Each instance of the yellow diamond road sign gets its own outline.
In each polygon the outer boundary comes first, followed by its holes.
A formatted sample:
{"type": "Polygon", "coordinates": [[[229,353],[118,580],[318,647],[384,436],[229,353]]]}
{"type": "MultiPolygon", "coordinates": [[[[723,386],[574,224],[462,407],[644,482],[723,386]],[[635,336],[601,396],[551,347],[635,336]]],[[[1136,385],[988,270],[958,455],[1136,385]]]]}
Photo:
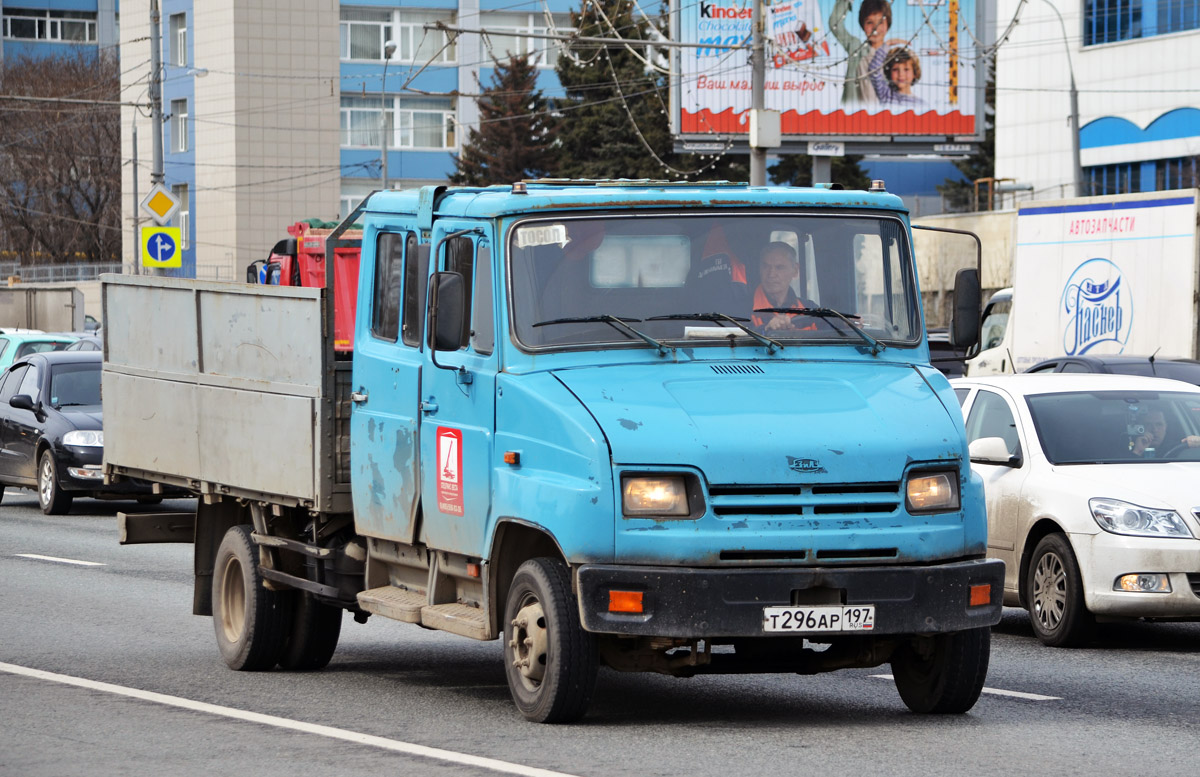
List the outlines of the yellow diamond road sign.
{"type": "Polygon", "coordinates": [[[142,201],[140,205],[160,226],[164,225],[175,215],[181,204],[175,196],[161,184],[156,184],[142,201]]]}

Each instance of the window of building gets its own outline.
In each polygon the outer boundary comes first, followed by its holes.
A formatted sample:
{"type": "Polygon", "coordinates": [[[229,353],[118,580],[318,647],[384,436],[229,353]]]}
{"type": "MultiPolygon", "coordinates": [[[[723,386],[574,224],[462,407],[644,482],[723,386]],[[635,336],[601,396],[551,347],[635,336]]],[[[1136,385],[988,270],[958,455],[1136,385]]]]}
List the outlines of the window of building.
{"type": "Polygon", "coordinates": [[[1172,159],[1158,160],[1155,164],[1155,190],[1160,191],[1196,187],[1200,185],[1195,157],[1184,157],[1172,159]]]}
{"type": "Polygon", "coordinates": [[[170,122],[171,142],[171,151],[176,152],[185,152],[189,149],[188,138],[188,108],[186,99],[171,100],[170,106],[171,110],[170,122]]]}
{"type": "Polygon", "coordinates": [[[178,222],[181,232],[181,249],[185,250],[190,247],[190,206],[189,189],[187,184],[180,184],[172,187],[172,194],[180,201],[180,206],[177,214],[178,222]]]}
{"type": "Polygon", "coordinates": [[[1085,0],[1083,42],[1085,46],[1141,38],[1193,29],[1200,29],[1200,0],[1085,0]]]}
{"type": "Polygon", "coordinates": [[[516,55],[529,55],[531,63],[538,67],[547,68],[555,66],[560,45],[557,41],[523,36],[555,34],[560,30],[572,29],[568,15],[554,15],[549,22],[544,14],[536,13],[525,14],[509,13],[483,13],[483,27],[490,31],[483,39],[485,49],[491,59],[502,61],[516,55]]]}
{"type": "Polygon", "coordinates": [[[381,147],[382,110],[391,111],[392,133],[389,138],[389,148],[406,149],[416,148],[451,149],[456,148],[456,128],[454,102],[449,98],[432,98],[403,96],[367,97],[343,95],[341,99],[341,119],[342,145],[346,147],[381,147]]]}
{"type": "Polygon", "coordinates": [[[392,39],[397,47],[391,61],[429,63],[447,63],[456,61],[455,47],[447,33],[425,29],[425,25],[440,21],[452,27],[455,22],[455,13],[448,11],[399,9],[394,11],[362,8],[342,8],[340,12],[340,55],[343,60],[383,60],[385,42],[392,39]]]}
{"type": "Polygon", "coordinates": [[[1093,195],[1116,194],[1140,191],[1140,179],[1135,175],[1137,165],[1130,163],[1117,164],[1089,167],[1084,169],[1085,183],[1088,187],[1088,194],[1093,195]]]}
{"type": "Polygon", "coordinates": [[[169,16],[169,31],[170,63],[176,66],[187,67],[187,37],[186,14],[180,13],[169,16]]]}
{"type": "Polygon", "coordinates": [[[3,38],[84,43],[97,41],[97,12],[67,11],[13,8],[7,7],[3,9],[3,38]]]}

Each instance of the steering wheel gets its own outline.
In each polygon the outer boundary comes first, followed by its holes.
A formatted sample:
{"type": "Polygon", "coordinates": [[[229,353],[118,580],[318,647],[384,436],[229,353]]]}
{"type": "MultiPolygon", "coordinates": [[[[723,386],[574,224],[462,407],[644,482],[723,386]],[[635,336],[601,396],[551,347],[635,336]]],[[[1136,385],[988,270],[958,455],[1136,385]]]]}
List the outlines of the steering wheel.
{"type": "MultiPolygon", "coordinates": [[[[1181,442],[1168,450],[1159,457],[1164,459],[1169,458],[1174,458],[1180,453],[1185,450],[1189,450],[1192,448],[1185,442],[1181,442]]],[[[1200,450],[1196,452],[1200,455],[1200,450]]]]}

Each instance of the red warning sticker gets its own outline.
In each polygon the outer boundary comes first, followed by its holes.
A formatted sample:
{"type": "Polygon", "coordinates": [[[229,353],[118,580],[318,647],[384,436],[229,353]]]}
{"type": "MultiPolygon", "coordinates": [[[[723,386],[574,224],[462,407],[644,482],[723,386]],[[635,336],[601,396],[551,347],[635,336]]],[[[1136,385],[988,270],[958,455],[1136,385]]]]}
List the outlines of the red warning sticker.
{"type": "Polygon", "coordinates": [[[443,513],[461,516],[464,515],[461,474],[462,466],[462,454],[461,447],[462,437],[461,430],[445,427],[437,427],[438,485],[438,509],[443,513]]]}

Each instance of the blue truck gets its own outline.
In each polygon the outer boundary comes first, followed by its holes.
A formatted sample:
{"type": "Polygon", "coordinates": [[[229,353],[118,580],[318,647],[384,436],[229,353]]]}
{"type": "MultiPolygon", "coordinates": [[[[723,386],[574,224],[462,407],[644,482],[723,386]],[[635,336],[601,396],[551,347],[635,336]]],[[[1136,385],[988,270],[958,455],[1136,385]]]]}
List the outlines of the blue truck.
{"type": "MultiPolygon", "coordinates": [[[[930,363],[906,211],[879,183],[869,191],[558,179],[479,188],[436,187],[375,193],[343,223],[363,224],[353,358],[334,350],[333,278],[321,289],[114,276],[104,278],[106,478],[139,477],[197,494],[195,514],[121,516],[122,543],[185,542],[194,544],[194,613],[212,616],[219,653],[234,670],[321,669],[334,655],[345,610],[361,623],[373,614],[482,640],[501,639],[511,697],[525,719],[570,722],[585,714],[600,667],[686,676],[725,672],[813,673],[889,664],[903,702],[916,713],[962,713],[974,706],[987,673],[991,627],[1000,619],[1003,565],[987,559],[982,483],[970,471],[960,407],[946,380],[930,363]]],[[[965,270],[956,285],[955,342],[962,347],[978,337],[978,274],[965,270]]]]}

